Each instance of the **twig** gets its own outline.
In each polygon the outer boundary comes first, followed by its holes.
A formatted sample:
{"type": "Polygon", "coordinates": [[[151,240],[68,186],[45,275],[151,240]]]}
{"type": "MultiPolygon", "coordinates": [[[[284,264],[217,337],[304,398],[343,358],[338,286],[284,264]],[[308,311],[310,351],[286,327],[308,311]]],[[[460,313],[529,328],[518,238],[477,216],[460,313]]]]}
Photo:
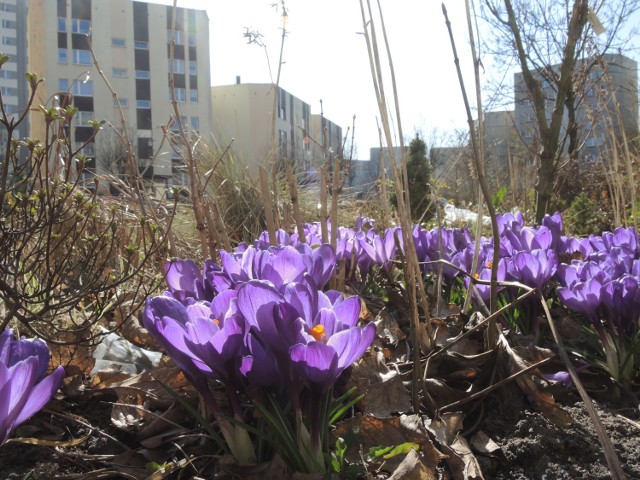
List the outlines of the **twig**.
{"type": "Polygon", "coordinates": [[[285,161],[286,173],[289,186],[290,196],[293,209],[294,218],[295,220],[298,233],[298,240],[303,243],[306,243],[306,239],[304,231],[304,227],[301,214],[297,188],[297,183],[293,173],[292,161],[285,161]]]}
{"type": "Polygon", "coordinates": [[[259,166],[259,173],[261,190],[264,207],[265,215],[270,244],[274,247],[277,242],[275,233],[276,229],[273,213],[272,202],[267,173],[263,166],[259,166]]]}
{"type": "Polygon", "coordinates": [[[529,372],[550,361],[554,357],[548,357],[523,369],[518,371],[507,377],[495,383],[484,389],[469,396],[440,408],[438,412],[444,412],[450,410],[456,409],[463,405],[488,394],[494,390],[515,379],[524,374],[529,372]]]}
{"type": "Polygon", "coordinates": [[[611,441],[578,375],[570,360],[550,312],[545,298],[541,292],[537,292],[539,297],[555,342],[558,348],[558,354],[565,365],[588,412],[599,440],[603,448],[606,460],[613,480],[625,480],[627,477],[624,471],[611,441]]]}

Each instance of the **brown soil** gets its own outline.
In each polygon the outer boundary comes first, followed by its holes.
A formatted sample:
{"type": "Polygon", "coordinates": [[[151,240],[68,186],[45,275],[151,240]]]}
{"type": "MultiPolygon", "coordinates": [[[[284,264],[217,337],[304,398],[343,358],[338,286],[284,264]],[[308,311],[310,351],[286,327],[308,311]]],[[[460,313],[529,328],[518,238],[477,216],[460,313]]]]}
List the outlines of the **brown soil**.
{"type": "MultiPolygon", "coordinates": [[[[530,406],[517,388],[508,388],[497,394],[486,398],[473,414],[468,415],[465,426],[469,425],[469,435],[480,430],[501,446],[504,456],[500,458],[476,454],[485,479],[549,479],[581,479],[585,480],[609,478],[608,468],[597,437],[582,403],[577,396],[568,391],[560,395],[559,402],[572,416],[573,424],[567,428],[557,427],[530,406]]],[[[135,437],[113,427],[110,420],[111,402],[116,399],[107,392],[95,393],[77,401],[61,400],[53,403],[48,411],[42,412],[17,431],[17,435],[45,438],[81,438],[88,435],[88,439],[76,446],[58,447],[12,443],[0,447],[0,480],[21,480],[27,478],[32,480],[114,478],[145,478],[144,469],[138,469],[139,477],[126,476],[115,473],[110,456],[138,446],[135,437]],[[84,426],[66,416],[57,415],[55,411],[78,415],[95,428],[84,426]]],[[[629,479],[640,479],[640,416],[637,409],[601,401],[595,401],[598,412],[620,458],[629,479]]],[[[193,472],[184,470],[163,478],[176,479],[193,478],[193,472]]],[[[448,478],[445,467],[442,478],[448,478]]],[[[201,478],[215,478],[211,475],[201,478]]]]}

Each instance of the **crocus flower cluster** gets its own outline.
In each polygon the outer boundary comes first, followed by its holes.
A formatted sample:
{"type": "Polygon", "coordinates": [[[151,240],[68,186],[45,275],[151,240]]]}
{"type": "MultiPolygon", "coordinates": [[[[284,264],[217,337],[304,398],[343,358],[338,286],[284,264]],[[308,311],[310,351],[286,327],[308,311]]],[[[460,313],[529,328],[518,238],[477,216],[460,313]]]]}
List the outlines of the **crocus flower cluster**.
{"type": "Polygon", "coordinates": [[[64,369],[60,366],[49,375],[47,373],[49,362],[49,349],[45,342],[39,339],[14,339],[12,329],[0,333],[0,446],[4,443],[14,429],[43,408],[49,401],[60,386],[64,377],[64,369]]]}
{"type": "MultiPolygon", "coordinates": [[[[582,315],[597,332],[607,358],[607,368],[615,378],[629,379],[637,373],[637,359],[633,356],[640,330],[640,301],[638,285],[640,281],[640,242],[635,229],[620,227],[613,231],[581,238],[564,236],[561,214],[547,215],[538,227],[525,226],[522,214],[498,215],[500,260],[497,266],[492,265],[494,239],[481,238],[477,265],[472,265],[474,242],[467,229],[436,228],[428,230],[415,225],[412,234],[419,260],[426,275],[435,274],[441,267],[445,289],[450,289],[459,275],[458,270],[446,264],[438,268],[437,263],[442,260],[481,280],[490,280],[492,268],[497,268],[498,280],[515,281],[540,290],[558,286],[557,295],[565,306],[582,315]]],[[[386,269],[393,260],[395,242],[391,242],[392,237],[403,238],[397,229],[389,229],[379,235],[374,227],[364,231],[362,218],[357,220],[355,229],[340,228],[336,258],[346,258],[348,264],[358,267],[364,280],[372,268],[386,269]]],[[[476,290],[480,298],[486,302],[489,296],[489,286],[478,284],[476,290]]],[[[507,289],[503,294],[510,295],[514,293],[507,289]]]]}
{"type": "MultiPolygon", "coordinates": [[[[625,376],[632,375],[634,359],[630,357],[633,346],[625,338],[636,339],[640,330],[637,285],[640,281],[640,245],[637,232],[631,228],[619,228],[614,231],[582,238],[564,236],[561,214],[547,215],[539,227],[526,226],[521,213],[498,215],[500,261],[497,266],[492,265],[494,239],[481,238],[477,263],[473,266],[474,240],[467,229],[436,228],[429,230],[415,225],[412,236],[424,275],[434,275],[441,270],[445,292],[451,291],[461,271],[466,272],[465,285],[469,287],[469,276],[488,281],[496,268],[498,281],[512,281],[542,290],[548,290],[559,284],[558,297],[565,306],[584,316],[597,332],[608,357],[608,368],[616,378],[621,377],[620,369],[627,369],[625,376]]],[[[395,227],[378,232],[372,220],[358,217],[354,228],[339,227],[335,262],[346,266],[347,280],[360,289],[364,286],[372,269],[388,271],[397,257],[398,247],[403,248],[401,231],[395,227]]],[[[320,224],[309,224],[304,227],[306,240],[313,247],[320,244],[320,224]]],[[[277,240],[283,245],[300,248],[299,235],[278,231],[277,240]]],[[[474,287],[476,300],[488,301],[490,290],[488,285],[479,283],[474,287]]],[[[264,232],[252,246],[257,250],[272,249],[264,232]]],[[[240,259],[248,248],[242,245],[232,256],[240,259]]],[[[517,295],[516,289],[504,289],[502,294],[508,298],[517,295]]],[[[535,323],[537,313],[533,300],[529,315],[535,323]]]]}
{"type": "MultiPolygon", "coordinates": [[[[311,431],[297,440],[311,439],[311,445],[299,445],[307,453],[303,467],[310,471],[324,470],[320,440],[326,427],[317,423],[321,412],[315,407],[317,399],[329,393],[342,372],[362,355],[372,342],[375,334],[375,325],[357,326],[360,313],[359,297],[346,298],[337,291],[322,291],[335,271],[336,259],[331,246],[321,245],[314,249],[299,242],[295,247],[291,245],[262,249],[245,246],[232,253],[221,252],[221,265],[206,261],[201,274],[192,260],[176,260],[166,265],[169,289],[164,295],[148,299],[144,315],[144,325],[173,359],[212,407],[215,415],[219,409],[209,389],[212,381],[220,381],[226,386],[234,417],[242,419],[240,400],[256,387],[264,388],[279,398],[292,402],[296,422],[302,422],[303,402],[308,401],[312,412],[317,412],[308,421],[311,431]]],[[[219,414],[217,420],[232,452],[240,463],[255,460],[245,432],[232,427],[219,414]]]]}
{"type": "Polygon", "coordinates": [[[562,247],[565,255],[575,256],[569,263],[560,265],[557,275],[559,286],[557,293],[560,300],[569,308],[583,315],[590,323],[596,332],[604,349],[607,370],[616,380],[631,381],[637,374],[636,356],[638,334],[640,330],[640,252],[637,232],[631,228],[620,227],[613,232],[606,232],[601,236],[592,235],[585,239],[563,239],[562,247]]]}

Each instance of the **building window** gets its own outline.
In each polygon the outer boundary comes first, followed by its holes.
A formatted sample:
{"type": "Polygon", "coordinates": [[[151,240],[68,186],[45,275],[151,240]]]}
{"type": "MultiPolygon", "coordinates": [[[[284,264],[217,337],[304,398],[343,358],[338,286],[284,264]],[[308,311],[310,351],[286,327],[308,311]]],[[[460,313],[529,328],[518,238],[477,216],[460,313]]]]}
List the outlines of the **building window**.
{"type": "Polygon", "coordinates": [[[62,17],[58,17],[58,32],[67,32],[67,22],[66,18],[62,17]]]}
{"type": "Polygon", "coordinates": [[[17,40],[15,37],[11,37],[3,36],[2,39],[2,44],[4,45],[13,46],[17,45],[17,40]]]}
{"type": "Polygon", "coordinates": [[[63,92],[67,92],[69,87],[69,83],[68,79],[64,79],[62,78],[60,79],[59,80],[59,88],[58,86],[59,91],[63,92]]]}
{"type": "Polygon", "coordinates": [[[147,50],[149,49],[149,45],[148,42],[144,41],[135,41],[134,44],[134,48],[136,49],[147,50]]]}
{"type": "MultiPolygon", "coordinates": [[[[174,35],[175,45],[184,45],[184,32],[180,30],[176,30],[174,35]]],[[[172,38],[172,30],[167,30],[167,43],[170,43],[172,38]]]]}
{"type": "Polygon", "coordinates": [[[126,39],[122,38],[118,38],[112,37],[112,41],[111,43],[113,47],[126,47],[126,39]]]}
{"type": "Polygon", "coordinates": [[[191,120],[191,128],[195,131],[199,131],[200,127],[199,122],[199,117],[195,116],[192,116],[190,120],[191,120]]]}
{"type": "Polygon", "coordinates": [[[11,12],[16,12],[16,5],[7,3],[5,2],[1,2],[0,5],[0,11],[11,12]]]}
{"type": "MultiPolygon", "coordinates": [[[[76,151],[80,154],[84,154],[88,157],[94,157],[95,155],[95,143],[93,142],[88,143],[84,146],[84,142],[75,142],[74,147],[76,151]]],[[[82,113],[91,113],[89,112],[79,112],[82,113]]]]}
{"type": "Polygon", "coordinates": [[[185,64],[184,60],[180,59],[173,59],[173,67],[171,71],[175,74],[184,74],[185,72],[185,64]]]}
{"type": "Polygon", "coordinates": [[[0,69],[0,78],[9,79],[17,79],[17,71],[5,70],[0,69]]]}
{"type": "Polygon", "coordinates": [[[119,106],[123,108],[127,108],[128,106],[128,99],[126,98],[121,98],[117,99],[114,99],[113,103],[115,108],[119,106]]]}
{"type": "Polygon", "coordinates": [[[73,64],[82,65],[91,65],[92,61],[91,54],[89,50],[81,50],[75,49],[72,51],[73,55],[73,64]]]}
{"type": "Polygon", "coordinates": [[[59,48],[58,51],[58,63],[61,64],[67,64],[68,60],[67,55],[67,50],[62,48],[59,48]]]}
{"type": "Polygon", "coordinates": [[[77,96],[93,96],[93,80],[87,80],[86,82],[80,81],[74,81],[72,88],[72,93],[77,96]]]}
{"type": "Polygon", "coordinates": [[[198,101],[198,90],[196,89],[190,89],[189,92],[189,99],[190,103],[197,103],[198,101]]]}
{"type": "Polygon", "coordinates": [[[1,86],[0,89],[0,93],[4,96],[17,96],[18,94],[18,89],[13,87],[1,86]]]}
{"type": "Polygon", "coordinates": [[[150,79],[150,72],[145,70],[136,70],[135,74],[135,78],[138,79],[150,79]]]}
{"type": "MultiPolygon", "coordinates": [[[[175,94],[176,101],[179,102],[186,102],[186,89],[184,88],[174,88],[173,90],[175,94]]],[[[169,90],[169,100],[172,100],[171,89],[170,87],[169,90]]]]}
{"type": "Polygon", "coordinates": [[[127,77],[127,69],[123,68],[119,68],[113,67],[112,70],[112,76],[115,77],[127,77]]]}
{"type": "Polygon", "coordinates": [[[75,18],[71,20],[72,28],[72,33],[89,34],[91,27],[91,21],[82,19],[75,19],[75,18]]]}
{"type": "Polygon", "coordinates": [[[141,109],[150,109],[151,107],[151,101],[149,100],[140,99],[136,100],[136,108],[141,109]]]}
{"type": "Polygon", "coordinates": [[[2,20],[2,27],[8,29],[16,29],[16,22],[11,20],[2,20]]]}
{"type": "Polygon", "coordinates": [[[76,115],[77,121],[79,126],[89,126],[89,122],[93,121],[94,119],[94,112],[88,111],[78,111],[76,115]]]}
{"type": "Polygon", "coordinates": [[[197,62],[195,61],[189,61],[189,74],[192,75],[197,75],[197,62]]]}
{"type": "Polygon", "coordinates": [[[287,119],[286,110],[286,102],[287,98],[285,90],[279,89],[278,96],[278,118],[285,120],[287,119]]]}

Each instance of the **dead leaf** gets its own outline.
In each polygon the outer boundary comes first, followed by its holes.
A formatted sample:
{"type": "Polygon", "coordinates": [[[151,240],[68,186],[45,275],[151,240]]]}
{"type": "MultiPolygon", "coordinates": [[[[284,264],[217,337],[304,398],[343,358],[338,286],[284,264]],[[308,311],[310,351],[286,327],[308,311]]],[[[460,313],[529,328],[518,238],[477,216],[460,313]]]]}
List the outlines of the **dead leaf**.
{"type": "Polygon", "coordinates": [[[390,480],[435,480],[435,477],[432,471],[427,468],[420,460],[418,453],[414,450],[410,450],[405,458],[388,479],[390,480]]]}
{"type": "Polygon", "coordinates": [[[483,480],[484,478],[482,474],[480,466],[476,458],[473,454],[466,440],[458,433],[454,441],[450,447],[453,452],[455,452],[458,457],[461,458],[464,466],[461,477],[457,477],[463,480],[483,480]]]}
{"type": "Polygon", "coordinates": [[[376,335],[382,342],[385,345],[397,346],[399,342],[404,340],[408,337],[399,326],[396,320],[389,311],[388,309],[383,308],[375,318],[374,322],[376,326],[376,335]]]}
{"type": "MultiPolygon", "coordinates": [[[[568,427],[572,422],[570,414],[555,403],[555,400],[552,394],[545,390],[536,382],[536,378],[544,378],[538,369],[520,375],[516,378],[516,382],[521,389],[531,400],[534,404],[551,422],[560,427],[568,427]]],[[[502,332],[498,332],[499,364],[505,367],[508,375],[512,375],[529,367],[533,364],[538,362],[541,355],[543,355],[542,349],[531,348],[528,352],[524,353],[521,346],[517,350],[511,347],[502,332]],[[523,355],[535,360],[529,363],[522,355],[523,355]]]]}
{"type": "Polygon", "coordinates": [[[478,453],[496,458],[503,462],[507,462],[506,457],[501,447],[487,435],[482,431],[480,430],[473,435],[470,441],[472,448],[476,450],[478,453]]]}
{"type": "Polygon", "coordinates": [[[460,434],[463,425],[464,415],[460,412],[449,412],[441,415],[435,419],[426,421],[425,426],[435,437],[444,453],[448,455],[446,461],[455,480],[464,480],[483,479],[480,467],[475,457],[471,451],[466,441],[460,434]]]}
{"type": "MultiPolygon", "coordinates": [[[[366,452],[373,447],[398,445],[408,442],[412,442],[419,445],[422,456],[422,462],[430,472],[435,472],[440,461],[444,458],[441,452],[437,450],[432,443],[420,417],[416,415],[403,415],[399,417],[378,418],[358,414],[354,417],[338,423],[331,433],[333,444],[338,437],[345,439],[349,446],[346,455],[348,461],[354,463],[361,463],[360,451],[366,452]]],[[[385,468],[394,471],[400,465],[402,458],[392,457],[385,462],[385,468]]]]}
{"type": "Polygon", "coordinates": [[[409,395],[401,377],[397,371],[389,369],[384,360],[383,352],[369,351],[360,362],[352,366],[346,383],[346,388],[357,387],[358,394],[365,394],[364,399],[357,405],[363,413],[373,415],[377,417],[386,417],[396,413],[408,412],[411,408],[411,403],[409,395]]]}

